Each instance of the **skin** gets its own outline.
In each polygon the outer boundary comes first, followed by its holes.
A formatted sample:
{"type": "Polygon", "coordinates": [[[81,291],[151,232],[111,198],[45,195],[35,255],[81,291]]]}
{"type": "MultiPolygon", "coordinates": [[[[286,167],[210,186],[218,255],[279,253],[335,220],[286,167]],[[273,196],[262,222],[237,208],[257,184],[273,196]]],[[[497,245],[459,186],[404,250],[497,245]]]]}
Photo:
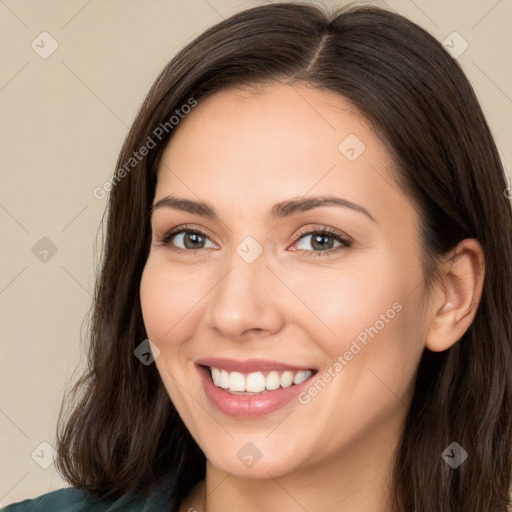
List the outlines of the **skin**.
{"type": "Polygon", "coordinates": [[[155,363],[170,397],[186,425],[208,459],[206,476],[181,504],[180,511],[202,510],[205,493],[208,511],[320,511],[331,510],[379,512],[391,511],[391,463],[413,392],[416,371],[423,349],[446,350],[461,337],[472,321],[480,298],[484,268],[483,251],[476,240],[465,240],[441,263],[442,275],[428,296],[422,266],[418,215],[413,204],[394,181],[391,158],[373,128],[342,96],[301,85],[276,84],[260,90],[228,89],[202,100],[177,128],[160,161],[154,203],[169,195],[207,202],[219,214],[219,221],[162,206],[152,214],[153,243],[141,280],[140,296],[148,336],[161,352],[155,363]],[[276,412],[257,418],[233,418],[218,411],[206,398],[194,362],[199,357],[262,358],[318,369],[322,376],[365,328],[374,325],[396,302],[403,307],[307,405],[294,401],[276,412]],[[293,198],[334,195],[365,207],[375,220],[349,207],[328,206],[293,214],[276,222],[267,214],[275,203],[293,198]],[[181,233],[165,246],[158,242],[170,229],[186,224],[207,234],[197,254],[174,252],[172,246],[187,250],[181,233]],[[301,228],[312,230],[328,227],[353,241],[348,249],[327,238],[338,251],[325,256],[309,235],[297,236],[301,228]],[[253,263],[246,263],[235,250],[248,235],[254,238],[264,251],[253,263]],[[351,133],[365,144],[365,150],[352,162],[337,147],[351,133]],[[237,452],[248,442],[255,444],[263,456],[249,469],[238,459],[237,452]]]}

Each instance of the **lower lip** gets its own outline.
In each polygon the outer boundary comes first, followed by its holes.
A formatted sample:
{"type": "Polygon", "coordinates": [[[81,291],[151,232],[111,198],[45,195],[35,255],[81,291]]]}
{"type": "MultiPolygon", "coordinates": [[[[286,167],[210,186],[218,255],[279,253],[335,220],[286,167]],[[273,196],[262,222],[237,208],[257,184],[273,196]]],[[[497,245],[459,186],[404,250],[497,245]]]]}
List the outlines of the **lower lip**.
{"type": "Polygon", "coordinates": [[[302,383],[285,388],[280,388],[255,395],[249,395],[233,394],[215,385],[210,377],[209,371],[206,367],[198,366],[198,369],[206,395],[212,404],[225,414],[238,417],[252,417],[261,416],[273,412],[282,408],[295,399],[304,388],[309,385],[314,375],[310,377],[302,383]]]}

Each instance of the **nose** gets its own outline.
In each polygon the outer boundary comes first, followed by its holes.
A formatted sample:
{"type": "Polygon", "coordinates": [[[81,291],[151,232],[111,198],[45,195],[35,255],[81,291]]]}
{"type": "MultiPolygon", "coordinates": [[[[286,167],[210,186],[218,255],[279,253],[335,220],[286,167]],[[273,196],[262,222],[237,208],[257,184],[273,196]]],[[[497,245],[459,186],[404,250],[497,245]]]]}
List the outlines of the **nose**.
{"type": "Polygon", "coordinates": [[[264,251],[252,264],[245,261],[235,252],[229,262],[229,266],[208,296],[207,319],[207,325],[222,337],[234,340],[239,340],[256,333],[260,336],[278,332],[284,324],[284,310],[282,300],[286,300],[286,294],[282,284],[268,267],[264,251]]]}

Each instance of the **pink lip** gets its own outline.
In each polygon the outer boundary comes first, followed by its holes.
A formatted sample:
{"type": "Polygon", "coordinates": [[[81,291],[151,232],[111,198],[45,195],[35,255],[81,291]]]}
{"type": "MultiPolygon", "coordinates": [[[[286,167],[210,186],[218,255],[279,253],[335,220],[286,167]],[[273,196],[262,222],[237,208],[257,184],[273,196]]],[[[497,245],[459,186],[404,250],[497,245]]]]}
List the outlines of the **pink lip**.
{"type": "Polygon", "coordinates": [[[295,372],[303,370],[312,370],[312,367],[301,367],[268,360],[252,359],[244,361],[238,361],[226,358],[202,358],[195,361],[196,364],[206,366],[224,369],[230,372],[238,372],[246,374],[259,371],[261,372],[274,371],[285,371],[289,370],[295,372]]]}
{"type": "MultiPolygon", "coordinates": [[[[198,364],[197,367],[203,386],[206,395],[212,404],[221,412],[230,416],[247,418],[262,416],[278,410],[285,406],[294,400],[303,389],[311,384],[311,379],[314,378],[315,374],[305,381],[300,384],[252,395],[242,395],[234,394],[216,386],[211,379],[207,366],[213,366],[228,369],[224,366],[219,364],[219,360],[216,360],[215,364],[210,364],[203,366],[203,363],[198,364]]],[[[295,368],[287,366],[285,370],[295,368]]],[[[259,371],[253,370],[254,366],[250,366],[252,371],[259,371]]],[[[275,365],[272,369],[276,369],[275,365]]],[[[298,371],[304,368],[299,368],[298,371]]]]}

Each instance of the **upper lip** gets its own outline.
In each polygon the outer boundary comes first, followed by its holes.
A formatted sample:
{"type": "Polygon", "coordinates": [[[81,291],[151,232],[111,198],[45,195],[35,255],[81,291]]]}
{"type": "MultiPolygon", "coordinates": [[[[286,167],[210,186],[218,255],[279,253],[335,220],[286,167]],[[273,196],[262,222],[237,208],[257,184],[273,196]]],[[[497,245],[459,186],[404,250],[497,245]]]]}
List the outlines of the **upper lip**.
{"type": "Polygon", "coordinates": [[[250,359],[242,361],[226,358],[200,358],[194,362],[199,365],[224,369],[230,372],[237,372],[246,374],[261,371],[293,371],[295,372],[307,370],[314,370],[313,368],[306,366],[298,366],[269,360],[257,359],[250,359]]]}

